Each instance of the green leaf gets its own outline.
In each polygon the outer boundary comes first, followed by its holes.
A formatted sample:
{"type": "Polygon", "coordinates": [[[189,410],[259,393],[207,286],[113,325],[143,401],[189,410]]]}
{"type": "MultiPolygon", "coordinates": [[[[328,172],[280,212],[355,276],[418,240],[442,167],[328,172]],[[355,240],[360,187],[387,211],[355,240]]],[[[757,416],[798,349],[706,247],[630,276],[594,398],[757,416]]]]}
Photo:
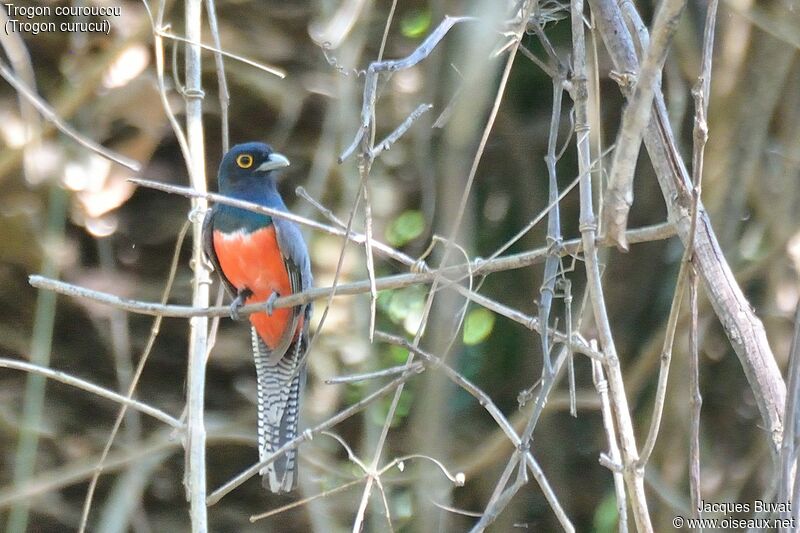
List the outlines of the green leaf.
{"type": "Polygon", "coordinates": [[[484,308],[479,308],[471,311],[467,314],[464,325],[463,338],[464,345],[476,345],[486,340],[491,333],[495,322],[495,317],[493,313],[484,308]]]}
{"type": "Polygon", "coordinates": [[[430,27],[432,20],[432,16],[430,10],[426,9],[417,9],[411,11],[403,16],[400,23],[401,32],[403,36],[410,38],[418,38],[425,34],[430,27]]]}
{"type": "Polygon", "coordinates": [[[597,533],[614,533],[617,529],[618,514],[616,504],[616,498],[614,492],[609,492],[596,509],[593,519],[594,531],[597,533]]]}
{"type": "Polygon", "coordinates": [[[425,222],[423,214],[417,210],[409,210],[404,212],[391,223],[386,232],[386,237],[390,244],[397,247],[402,246],[420,236],[425,228],[425,222]]]}

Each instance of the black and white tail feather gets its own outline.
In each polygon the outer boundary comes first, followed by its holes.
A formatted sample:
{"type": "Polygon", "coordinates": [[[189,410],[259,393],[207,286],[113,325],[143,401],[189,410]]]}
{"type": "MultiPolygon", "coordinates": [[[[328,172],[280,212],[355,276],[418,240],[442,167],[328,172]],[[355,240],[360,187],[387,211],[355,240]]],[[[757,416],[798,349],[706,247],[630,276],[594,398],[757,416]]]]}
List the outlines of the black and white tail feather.
{"type": "MultiPolygon", "coordinates": [[[[289,347],[283,357],[274,364],[270,364],[269,358],[270,352],[252,327],[251,332],[257,379],[258,437],[259,460],[263,461],[297,436],[301,392],[305,383],[306,373],[305,352],[307,348],[307,335],[304,331],[289,347]]],[[[285,453],[261,470],[262,484],[274,493],[291,492],[297,483],[297,450],[293,449],[285,453]]]]}

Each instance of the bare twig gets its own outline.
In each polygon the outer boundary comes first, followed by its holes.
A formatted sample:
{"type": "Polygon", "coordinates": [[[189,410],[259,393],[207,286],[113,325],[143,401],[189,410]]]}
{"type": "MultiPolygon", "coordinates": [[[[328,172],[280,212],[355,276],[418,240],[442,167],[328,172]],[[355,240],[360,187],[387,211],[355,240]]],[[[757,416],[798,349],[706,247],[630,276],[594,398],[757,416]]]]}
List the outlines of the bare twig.
{"type": "Polygon", "coordinates": [[[677,279],[674,293],[666,328],[664,341],[660,356],[660,367],[654,402],[653,413],[647,437],[640,456],[639,462],[640,468],[645,468],[655,446],[660,428],[665,400],[674,341],[681,305],[687,282],[687,273],[691,266],[687,252],[685,253],[681,265],[677,279]]]}
{"type": "Polygon", "coordinates": [[[228,88],[223,56],[225,55],[221,49],[221,41],[219,33],[216,13],[215,0],[205,0],[206,10],[210,31],[215,45],[214,55],[218,81],[218,96],[220,105],[222,148],[223,153],[227,153],[230,147],[229,130],[229,109],[230,97],[228,88]]]}
{"type": "MultiPolygon", "coordinates": [[[[324,224],[291,213],[262,206],[258,204],[224,196],[215,193],[201,192],[190,188],[171,185],[160,182],[130,177],[129,181],[138,185],[192,198],[203,198],[216,202],[292,221],[332,235],[345,236],[353,243],[363,245],[366,240],[366,235],[324,224]]],[[[633,244],[669,238],[677,234],[671,223],[663,223],[627,231],[626,239],[633,244]]],[[[386,256],[408,265],[417,264],[416,260],[378,241],[373,240],[374,249],[386,256]]],[[[491,261],[478,260],[474,261],[473,274],[478,275],[489,273],[496,257],[512,244],[506,243],[500,250],[493,253],[491,261]]],[[[580,238],[564,242],[561,248],[564,256],[580,253],[582,246],[580,238]]],[[[553,205],[551,204],[530,223],[525,228],[530,229],[533,223],[540,222],[553,205]]],[[[537,257],[546,255],[548,246],[532,251],[537,257]]],[[[559,195],[559,201],[572,189],[573,185],[569,185],[559,195]]],[[[608,246],[606,242],[599,240],[597,246],[608,246]]],[[[320,211],[333,220],[332,214],[320,211]]],[[[347,225],[337,220],[337,224],[343,227],[347,225]]],[[[507,257],[525,256],[525,253],[507,257]]]]}
{"type": "Polygon", "coordinates": [[[383,140],[376,145],[372,151],[372,157],[376,157],[386,150],[390,149],[392,145],[398,141],[410,128],[416,120],[417,120],[426,112],[433,108],[432,104],[423,103],[419,105],[400,125],[383,140]]]}
{"type": "MultiPolygon", "coordinates": [[[[86,298],[135,313],[155,316],[160,315],[167,317],[190,318],[196,316],[230,316],[230,309],[226,306],[220,306],[200,308],[178,305],[162,305],[158,303],[133,300],[106,293],[85,288],[38,275],[30,275],[29,282],[32,286],[52,290],[65,295],[86,298]]],[[[468,265],[463,264],[450,266],[439,269],[430,269],[423,272],[388,276],[377,278],[377,286],[379,290],[397,289],[417,284],[430,283],[437,274],[444,278],[458,278],[466,275],[471,267],[474,276],[484,276],[492,273],[522,268],[543,262],[548,254],[548,247],[542,247],[512,255],[504,256],[489,260],[475,259],[468,265]]],[[[628,238],[630,243],[644,243],[667,239],[675,234],[670,224],[656,224],[628,231],[628,238]]],[[[331,292],[331,288],[318,287],[286,297],[278,298],[274,304],[275,308],[291,307],[304,304],[325,297],[331,292]]],[[[368,282],[361,281],[340,285],[336,294],[343,295],[360,294],[369,290],[368,282]]],[[[561,251],[561,257],[583,253],[583,247],[580,239],[572,239],[564,242],[561,251]]],[[[255,312],[262,312],[265,308],[263,303],[244,305],[240,311],[243,316],[255,312]]],[[[334,227],[332,233],[339,232],[334,227]]],[[[597,242],[601,247],[605,243],[597,242]]]]}
{"type": "Polygon", "coordinates": [[[139,171],[141,167],[140,163],[106,148],[81,134],[64,121],[58,115],[34,90],[21,80],[17,78],[4,62],[0,61],[0,74],[16,91],[22,97],[32,104],[41,115],[63,133],[87,149],[113,162],[123,166],[135,172],[139,171]]]}
{"type": "MultiPolygon", "coordinates": [[[[788,519],[797,514],[796,510],[800,497],[798,490],[796,470],[798,451],[798,443],[800,439],[800,302],[796,309],[794,325],[794,331],[789,356],[788,385],[789,394],[786,407],[784,435],[782,441],[777,501],[784,502],[792,502],[792,507],[780,513],[781,519],[788,519]]],[[[781,528],[782,532],[792,531],[788,528],[781,528]]]]}
{"type": "Polygon", "coordinates": [[[618,356],[608,320],[600,274],[596,243],[597,224],[593,209],[590,142],[587,103],[588,99],[582,0],[572,0],[571,16],[573,47],[573,90],[572,97],[575,103],[575,125],[580,177],[580,229],[584,242],[584,257],[588,287],[594,317],[605,357],[604,364],[607,376],[611,401],[616,421],[625,480],[636,526],[642,532],[653,531],[644,491],[643,472],[637,467],[638,453],[618,356]]]}
{"type": "Polygon", "coordinates": [[[19,370],[32,374],[36,374],[69,385],[137,410],[171,426],[179,429],[183,427],[180,421],[161,410],[144,403],[122,395],[106,388],[96,385],[88,381],[73,376],[64,372],[17,360],[5,358],[0,358],[0,367],[19,370]]]}
{"type": "Polygon", "coordinates": [[[251,515],[249,519],[251,523],[279,514],[297,507],[299,507],[318,499],[327,497],[336,494],[356,485],[360,484],[364,482],[364,478],[360,478],[342,484],[332,489],[327,490],[312,496],[307,497],[272,510],[259,514],[251,515]]]}
{"type": "MultiPolygon", "coordinates": [[[[570,344],[565,344],[560,351],[552,372],[544,372],[539,382],[540,386],[534,409],[528,418],[524,429],[520,435],[518,448],[511,456],[503,473],[496,484],[493,494],[486,506],[481,520],[474,526],[473,530],[478,531],[488,526],[495,520],[506,505],[510,502],[511,498],[523,485],[519,474],[513,484],[504,490],[521,452],[529,446],[535,429],[553,390],[556,383],[556,379],[565,361],[571,360],[573,353],[570,344]]],[[[521,393],[518,400],[520,405],[524,405],[524,396],[532,395],[536,384],[531,390],[521,393]]],[[[560,518],[561,525],[566,531],[571,531],[572,526],[570,522],[566,522],[560,518]]],[[[586,303],[586,292],[579,316],[583,316],[586,303]]],[[[571,317],[568,318],[569,327],[568,331],[571,331],[571,317]]],[[[597,345],[593,340],[590,344],[594,349],[597,345]]],[[[602,361],[603,357],[592,360],[595,361],[602,361]]],[[[538,333],[543,334],[540,328],[538,333]]]]}
{"type": "Polygon", "coordinates": [[[628,250],[624,237],[630,207],[633,201],[633,176],[644,129],[650,118],[654,93],[660,85],[660,74],[672,39],[687,0],[665,0],[659,4],[655,19],[652,37],[640,69],[634,91],[625,110],[617,141],[608,187],[605,198],[603,226],[609,239],[622,250],[628,250]]]}
{"type": "MultiPolygon", "coordinates": [[[[703,57],[701,69],[697,84],[692,92],[695,100],[695,114],[693,136],[693,164],[692,169],[693,181],[690,236],[686,251],[689,258],[694,258],[696,237],[702,186],[704,152],[708,134],[706,119],[709,98],[713,45],[715,29],[717,2],[712,0],[708,7],[704,36],[703,57]]],[[[690,442],[689,447],[689,467],[691,507],[696,518],[700,517],[701,494],[700,489],[700,421],[702,402],[699,374],[698,305],[698,277],[696,267],[692,264],[689,271],[691,325],[689,334],[690,348],[690,362],[689,366],[691,394],[690,442]]]]}
{"type": "Polygon", "coordinates": [[[543,332],[541,336],[542,355],[544,360],[543,374],[549,377],[553,372],[550,351],[550,343],[548,334],[549,320],[560,261],[560,257],[557,250],[562,240],[560,217],[560,210],[558,204],[559,195],[556,168],[557,160],[556,151],[562,103],[564,76],[558,75],[552,79],[553,91],[553,101],[546,159],[548,174],[548,187],[549,193],[548,200],[551,205],[555,204],[548,214],[547,243],[553,250],[546,258],[543,273],[543,280],[540,287],[539,310],[539,323],[543,332]]]}
{"type": "Polygon", "coordinates": [[[375,103],[377,96],[377,88],[378,76],[383,72],[394,72],[410,68],[417,64],[428,56],[454,25],[464,22],[478,20],[473,17],[451,17],[447,16],[410,55],[402,59],[395,60],[377,61],[370,64],[366,71],[361,116],[360,126],[351,145],[341,154],[338,161],[342,162],[353,153],[365,137],[371,133],[371,126],[373,122],[375,103]]]}
{"type": "MultiPolygon", "coordinates": [[[[204,533],[208,530],[206,506],[206,475],[205,452],[206,441],[204,413],[205,369],[208,339],[208,317],[193,317],[190,321],[189,356],[187,379],[187,403],[188,407],[186,445],[187,459],[185,477],[187,496],[190,502],[191,529],[195,533],[204,533]]],[[[186,87],[185,92],[186,126],[191,184],[195,190],[206,191],[204,137],[202,115],[203,92],[202,87],[201,48],[202,16],[202,0],[185,0],[186,34],[189,41],[186,50],[186,87]]],[[[194,199],[193,204],[193,246],[191,267],[194,273],[192,288],[192,302],[195,307],[206,307],[209,302],[210,274],[204,255],[202,241],[202,218],[208,203],[203,199],[194,199]]]]}
{"type": "Polygon", "coordinates": [[[689,360],[690,388],[691,392],[690,403],[691,412],[690,421],[689,456],[690,504],[693,514],[696,518],[700,518],[701,499],[700,488],[700,445],[699,438],[702,401],[699,382],[699,360],[697,312],[697,276],[693,269],[689,269],[689,295],[691,314],[691,324],[689,332],[689,360]]]}
{"type": "Polygon", "coordinates": [[[196,40],[187,37],[183,37],[161,29],[157,29],[157,34],[162,37],[191,45],[192,47],[196,47],[213,52],[216,55],[222,55],[254,67],[258,69],[281,78],[286,78],[286,73],[281,69],[276,67],[263,64],[224,50],[219,47],[215,40],[215,46],[210,46],[196,40]]]}
{"type": "MultiPolygon", "coordinates": [[[[155,316],[186,318],[198,316],[217,317],[227,317],[231,314],[228,306],[196,307],[177,305],[163,305],[153,302],[138,301],[88,289],[41,276],[31,275],[28,281],[32,286],[57,292],[69,296],[86,298],[99,303],[116,307],[130,312],[155,316]]],[[[398,289],[418,284],[431,283],[437,274],[447,278],[465,275],[471,266],[474,276],[520,268],[541,262],[546,258],[548,251],[546,247],[487,261],[477,259],[470,265],[457,265],[415,274],[404,274],[377,278],[376,283],[378,290],[398,289]]],[[[467,293],[470,299],[533,329],[539,328],[537,320],[476,293],[467,293]]],[[[328,287],[312,289],[277,299],[273,308],[291,307],[328,297],[334,289],[328,287]]],[[[628,231],[629,242],[636,243],[664,239],[674,234],[669,224],[656,225],[628,231]]],[[[343,296],[363,293],[369,291],[369,280],[337,285],[336,294],[343,296]]],[[[581,253],[583,244],[577,239],[564,242],[562,249],[564,255],[581,253]]],[[[574,335],[570,345],[575,351],[596,357],[603,357],[594,352],[574,335]]],[[[241,316],[265,311],[265,303],[245,305],[240,311],[241,316]]],[[[468,291],[465,287],[445,281],[446,286],[452,286],[463,294],[468,291]]],[[[563,334],[552,332],[559,341],[568,340],[563,334]]]]}
{"type": "Polygon", "coordinates": [[[392,367],[373,372],[346,376],[339,376],[332,378],[326,379],[324,383],[331,385],[345,383],[352,383],[374,379],[383,377],[392,376],[411,370],[422,371],[424,364],[417,362],[409,366],[405,364],[392,367]]]}
{"type": "MultiPolygon", "coordinates": [[[[621,458],[611,405],[608,394],[608,383],[605,378],[601,362],[592,360],[592,378],[595,388],[600,399],[603,422],[609,445],[608,457],[615,464],[621,464],[621,458]]],[[[624,478],[621,471],[612,469],[616,499],[616,505],[618,516],[619,532],[624,533],[628,532],[627,519],[627,501],[624,478]]]]}

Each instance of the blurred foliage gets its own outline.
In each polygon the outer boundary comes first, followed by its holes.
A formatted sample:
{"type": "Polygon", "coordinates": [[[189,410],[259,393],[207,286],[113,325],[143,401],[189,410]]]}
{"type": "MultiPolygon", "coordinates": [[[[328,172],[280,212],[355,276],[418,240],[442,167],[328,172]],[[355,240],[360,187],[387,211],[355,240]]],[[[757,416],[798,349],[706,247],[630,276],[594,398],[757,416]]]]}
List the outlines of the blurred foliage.
{"type": "MultiPolygon", "coordinates": [[[[48,257],[56,259],[63,280],[129,298],[157,302],[165,285],[176,237],[190,210],[187,199],[137,187],[126,181],[133,174],[96,156],[21,109],[17,95],[6,83],[0,89],[0,349],[3,357],[30,358],[36,293],[26,282],[48,257]],[[70,204],[64,235],[46,236],[49,189],[68,190],[70,204]]],[[[714,62],[703,195],[727,257],[757,314],[763,319],[777,360],[785,368],[797,296],[800,258],[800,62],[797,57],[798,11],[788,0],[721,2],[714,62]]],[[[293,212],[328,221],[294,192],[299,184],[343,221],[347,219],[360,184],[356,160],[335,161],[359,128],[364,69],[379,53],[389,2],[241,0],[217,3],[221,42],[225,51],[285,70],[285,80],[227,56],[224,61],[231,95],[230,141],[264,140],[293,161],[279,186],[293,212]]],[[[423,63],[380,79],[376,117],[380,141],[424,101],[435,106],[374,163],[369,180],[374,235],[415,258],[424,253],[433,235],[448,235],[507,54],[489,57],[508,37],[475,24],[456,27],[423,63]],[[491,40],[487,53],[477,56],[482,37],[491,40]]],[[[109,34],[24,33],[2,36],[4,46],[28,51],[38,91],[63,119],[87,136],[144,164],[140,177],[186,186],[186,167],[157,90],[151,24],[141,1],[113,0],[122,9],[109,34]]],[[[483,509],[513,449],[480,405],[433,370],[411,380],[402,395],[378,466],[407,454],[426,454],[467,477],[465,487],[455,488],[429,460],[415,459],[385,475],[386,496],[397,531],[464,531],[474,518],[435,507],[435,503],[477,513],[483,509]]],[[[29,531],[67,531],[76,529],[90,477],[108,436],[119,406],[61,384],[48,382],[34,474],[25,491],[12,486],[17,443],[26,423],[21,416],[26,375],[0,368],[0,524],[4,528],[14,502],[30,504],[29,531]]],[[[523,55],[516,57],[506,92],[477,173],[457,241],[472,258],[489,256],[547,206],[545,156],[552,104],[552,80],[523,55]]],[[[747,381],[707,301],[701,301],[702,487],[706,501],[766,499],[774,479],[766,441],[747,381]]],[[[604,250],[604,285],[638,439],[643,439],[650,419],[660,351],[682,247],[671,240],[633,246],[629,254],[604,250]]],[[[181,439],[147,416],[129,412],[98,486],[89,529],[116,522],[120,531],[188,531],[181,439]]],[[[487,393],[518,429],[525,423],[532,402],[521,408],[516,398],[541,376],[540,340],[525,327],[473,305],[462,319],[463,300],[440,285],[421,347],[438,355],[487,393]]],[[[566,381],[558,386],[538,424],[531,447],[577,530],[613,531],[616,519],[611,475],[596,459],[607,447],[589,364],[576,355],[578,419],[569,418],[566,381]]],[[[247,517],[341,485],[362,473],[337,441],[320,435],[301,447],[301,486],[298,494],[280,498],[266,493],[254,478],[209,509],[210,531],[349,531],[362,493],[357,487],[252,524],[247,517]]],[[[336,386],[324,383],[331,376],[369,372],[405,363],[408,351],[369,340],[369,297],[336,297],[322,329],[318,328],[326,302],[317,302],[312,327],[320,336],[311,358],[301,427],[314,426],[377,389],[382,379],[336,386]]],[[[256,461],[254,372],[246,325],[222,319],[207,376],[208,487],[214,489],[256,461]]],[[[125,314],[81,300],[58,297],[50,365],[110,389],[125,391],[150,334],[153,317],[125,314]]],[[[679,325],[661,436],[647,471],[649,503],[657,531],[687,505],[688,326],[684,316],[679,325]]],[[[691,161],[692,88],[697,78],[705,2],[690,1],[663,74],[664,92],[684,160],[691,161]]],[[[179,418],[184,406],[188,327],[185,320],[164,319],[139,385],[136,397],[179,418]]],[[[445,15],[477,14],[487,21],[503,2],[399,1],[383,56],[406,57],[445,15]]],[[[587,47],[597,51],[597,83],[592,79],[592,148],[600,154],[596,184],[603,183],[624,104],[601,40],[587,31],[587,47]]],[[[538,266],[493,274],[481,280],[480,293],[531,316],[536,315],[542,271],[538,266]]],[[[421,320],[429,287],[417,286],[379,293],[377,329],[413,339],[421,320]]],[[[536,484],[530,481],[501,516],[493,530],[555,530],[558,524],[536,484]]],[[[334,428],[366,465],[371,463],[392,396],[387,396],[334,428]]],[[[204,54],[206,162],[211,189],[221,154],[221,116],[213,54],[204,54]]],[[[664,221],[664,202],[645,154],[638,164],[631,227],[664,221]]],[[[306,230],[318,287],[332,284],[342,239],[306,230]]],[[[168,41],[165,59],[169,102],[181,121],[183,48],[168,41]]],[[[558,2],[540,2],[548,11],[547,35],[564,62],[570,57],[570,26],[558,2]]],[[[188,304],[191,297],[190,243],[185,242],[170,303],[188,304]]],[[[367,279],[363,248],[347,246],[339,282],[367,279]]],[[[578,236],[578,196],[571,192],[560,204],[564,238],[578,236]]],[[[572,144],[558,163],[558,185],[565,188],[578,173],[572,144]]],[[[546,246],[544,224],[537,225],[505,253],[546,246]]],[[[387,530],[380,496],[370,502],[366,531],[387,530]]],[[[175,34],[183,34],[183,3],[167,1],[166,20],[175,34]]],[[[578,261],[571,278],[577,317],[584,285],[583,264],[578,261]]],[[[407,267],[375,255],[378,276],[409,272],[407,267]]],[[[572,121],[566,95],[558,147],[567,140],[572,121]]],[[[533,33],[521,43],[540,59],[547,56],[533,33]]],[[[563,329],[565,305],[557,298],[552,315],[563,329]]],[[[648,23],[656,2],[636,2],[648,23]]],[[[444,247],[437,244],[426,263],[437,265],[444,247]]],[[[597,338],[590,320],[581,327],[586,338],[597,338]]],[[[360,232],[365,226],[362,208],[353,223],[360,232]]],[[[64,2],[30,1],[30,5],[68,5],[64,2]]]]}
{"type": "Polygon", "coordinates": [[[495,315],[490,311],[484,308],[470,310],[466,317],[463,328],[463,343],[468,346],[479,344],[487,339],[492,332],[495,321],[495,315]]]}
{"type": "Polygon", "coordinates": [[[427,31],[431,28],[432,16],[430,9],[422,8],[406,13],[402,18],[400,22],[400,27],[402,35],[409,38],[419,38],[425,35],[427,31]]]}

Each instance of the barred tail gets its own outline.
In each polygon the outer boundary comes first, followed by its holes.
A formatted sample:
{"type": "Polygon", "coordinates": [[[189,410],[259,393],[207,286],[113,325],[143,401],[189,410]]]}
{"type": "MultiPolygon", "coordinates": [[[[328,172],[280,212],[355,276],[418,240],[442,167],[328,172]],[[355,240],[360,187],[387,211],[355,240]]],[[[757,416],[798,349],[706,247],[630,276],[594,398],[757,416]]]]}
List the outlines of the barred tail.
{"type": "MultiPolygon", "coordinates": [[[[287,443],[296,438],[297,434],[301,390],[305,381],[306,365],[301,359],[304,355],[306,336],[302,335],[290,345],[285,355],[274,366],[268,363],[269,351],[253,328],[252,336],[257,379],[258,440],[259,460],[263,461],[287,443]]],[[[263,486],[275,493],[290,492],[295,488],[297,481],[297,451],[295,449],[284,453],[261,471],[263,486]]]]}

